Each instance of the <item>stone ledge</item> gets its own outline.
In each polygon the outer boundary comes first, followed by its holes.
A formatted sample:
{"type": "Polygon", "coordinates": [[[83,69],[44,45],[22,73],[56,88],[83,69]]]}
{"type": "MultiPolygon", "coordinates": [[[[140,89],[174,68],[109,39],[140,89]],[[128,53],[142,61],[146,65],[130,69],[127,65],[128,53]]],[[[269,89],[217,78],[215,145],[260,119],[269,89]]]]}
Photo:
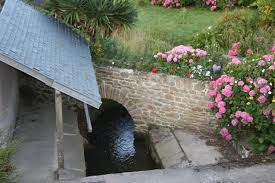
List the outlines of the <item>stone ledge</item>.
{"type": "Polygon", "coordinates": [[[196,166],[200,166],[213,165],[217,164],[223,160],[223,156],[221,154],[215,147],[206,145],[206,141],[201,139],[195,135],[182,129],[177,129],[173,130],[169,128],[156,128],[158,129],[153,129],[149,131],[149,138],[151,154],[154,160],[163,168],[182,168],[196,166]]]}

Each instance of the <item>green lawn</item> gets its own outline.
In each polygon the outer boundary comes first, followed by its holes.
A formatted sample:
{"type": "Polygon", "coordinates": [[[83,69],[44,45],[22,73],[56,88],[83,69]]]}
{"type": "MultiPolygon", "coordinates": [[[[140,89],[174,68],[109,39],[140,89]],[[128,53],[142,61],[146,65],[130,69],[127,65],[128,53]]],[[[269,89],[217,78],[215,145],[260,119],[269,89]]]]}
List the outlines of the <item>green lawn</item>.
{"type": "Polygon", "coordinates": [[[212,12],[208,9],[197,8],[193,8],[169,9],[165,8],[156,6],[152,6],[148,4],[143,7],[138,6],[138,20],[133,28],[117,35],[116,37],[120,42],[131,50],[136,52],[143,52],[149,49],[149,52],[156,51],[160,51],[160,49],[170,48],[177,45],[184,44],[188,44],[194,34],[206,28],[212,24],[221,14],[221,12],[212,12]]]}
{"type": "Polygon", "coordinates": [[[149,3],[144,6],[137,6],[138,10],[138,19],[135,25],[131,28],[113,36],[119,51],[108,51],[108,62],[115,60],[115,65],[121,67],[129,67],[133,66],[133,68],[140,69],[144,68],[148,62],[156,52],[168,50],[178,45],[189,43],[193,35],[210,26],[222,13],[220,12],[212,12],[206,8],[198,8],[194,7],[185,9],[186,8],[176,9],[169,9],[157,6],[151,6],[149,3]]]}

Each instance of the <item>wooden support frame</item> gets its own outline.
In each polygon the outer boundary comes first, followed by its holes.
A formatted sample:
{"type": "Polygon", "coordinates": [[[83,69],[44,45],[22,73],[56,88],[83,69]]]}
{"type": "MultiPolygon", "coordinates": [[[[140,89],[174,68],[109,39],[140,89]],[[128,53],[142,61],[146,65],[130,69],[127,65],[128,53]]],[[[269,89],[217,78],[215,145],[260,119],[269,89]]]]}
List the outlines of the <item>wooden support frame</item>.
{"type": "Polygon", "coordinates": [[[89,112],[88,107],[89,106],[85,103],[82,104],[84,104],[84,108],[86,119],[86,120],[88,131],[89,132],[91,133],[93,131],[91,121],[89,112]]]}
{"type": "Polygon", "coordinates": [[[56,118],[56,122],[57,140],[57,144],[58,166],[58,170],[63,169],[64,169],[64,140],[63,123],[63,118],[62,101],[62,95],[60,91],[56,90],[55,91],[55,104],[56,118]]]}

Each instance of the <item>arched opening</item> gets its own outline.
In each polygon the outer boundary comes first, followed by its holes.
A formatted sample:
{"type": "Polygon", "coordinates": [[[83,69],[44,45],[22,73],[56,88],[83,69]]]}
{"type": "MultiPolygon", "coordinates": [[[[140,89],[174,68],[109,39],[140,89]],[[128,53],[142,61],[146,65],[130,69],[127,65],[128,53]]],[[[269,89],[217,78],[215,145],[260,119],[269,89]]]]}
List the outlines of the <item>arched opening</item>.
{"type": "Polygon", "coordinates": [[[126,108],[116,101],[108,99],[103,99],[102,104],[99,110],[90,109],[90,114],[93,120],[93,132],[87,134],[88,144],[85,145],[85,153],[87,176],[98,175],[113,173],[147,170],[157,168],[151,157],[144,138],[137,138],[134,133],[134,122],[126,108]]]}

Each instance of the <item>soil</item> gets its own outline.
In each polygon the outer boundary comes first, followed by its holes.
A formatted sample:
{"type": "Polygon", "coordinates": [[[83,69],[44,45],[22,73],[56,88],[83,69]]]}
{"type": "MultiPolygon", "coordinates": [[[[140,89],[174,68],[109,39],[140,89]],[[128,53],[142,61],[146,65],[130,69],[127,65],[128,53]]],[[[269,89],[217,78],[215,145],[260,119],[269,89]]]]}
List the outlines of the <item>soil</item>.
{"type": "Polygon", "coordinates": [[[206,139],[207,146],[208,145],[215,146],[219,148],[219,150],[222,154],[224,157],[225,161],[219,164],[224,167],[246,167],[258,164],[275,163],[275,154],[261,153],[251,153],[251,155],[247,158],[242,158],[237,152],[233,146],[232,142],[228,142],[221,138],[215,135],[203,135],[202,138],[206,139]]]}

